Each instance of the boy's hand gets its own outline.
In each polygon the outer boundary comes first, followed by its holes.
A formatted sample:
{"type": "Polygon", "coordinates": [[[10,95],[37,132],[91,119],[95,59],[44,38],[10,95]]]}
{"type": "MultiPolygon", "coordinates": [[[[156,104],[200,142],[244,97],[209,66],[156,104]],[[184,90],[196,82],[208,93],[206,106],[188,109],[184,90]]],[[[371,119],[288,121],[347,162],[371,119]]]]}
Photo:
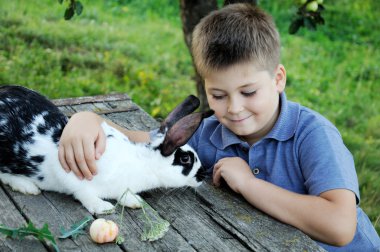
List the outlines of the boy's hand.
{"type": "Polygon", "coordinates": [[[80,112],[73,115],[64,129],[59,144],[59,160],[62,166],[65,170],[67,172],[73,171],[77,177],[81,179],[85,178],[91,180],[92,176],[96,174],[96,165],[95,160],[100,158],[100,156],[104,153],[106,144],[106,138],[103,130],[101,126],[102,118],[91,112],[80,112]]]}
{"type": "Polygon", "coordinates": [[[241,190],[249,180],[255,177],[254,176],[249,166],[246,161],[238,157],[230,157],[224,158],[219,160],[214,166],[213,173],[213,181],[214,185],[219,186],[222,178],[223,178],[231,189],[238,193],[240,193],[241,190]]]}

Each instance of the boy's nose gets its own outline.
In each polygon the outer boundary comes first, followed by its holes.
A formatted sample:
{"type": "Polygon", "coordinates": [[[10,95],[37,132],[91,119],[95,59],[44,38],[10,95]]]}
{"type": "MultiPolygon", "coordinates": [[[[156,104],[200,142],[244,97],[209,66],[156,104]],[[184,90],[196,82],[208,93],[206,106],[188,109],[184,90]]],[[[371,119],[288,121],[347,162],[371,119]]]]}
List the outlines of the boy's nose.
{"type": "Polygon", "coordinates": [[[243,106],[239,101],[235,100],[232,100],[232,98],[229,102],[227,110],[228,113],[234,114],[241,113],[239,112],[243,111],[243,106]]]}

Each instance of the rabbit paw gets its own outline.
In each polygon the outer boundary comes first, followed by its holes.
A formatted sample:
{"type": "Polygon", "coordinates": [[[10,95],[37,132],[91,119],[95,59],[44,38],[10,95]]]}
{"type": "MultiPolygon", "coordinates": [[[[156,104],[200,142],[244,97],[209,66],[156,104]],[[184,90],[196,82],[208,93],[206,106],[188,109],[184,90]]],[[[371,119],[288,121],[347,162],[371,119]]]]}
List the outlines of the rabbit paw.
{"type": "Polygon", "coordinates": [[[114,209],[114,205],[109,202],[105,201],[98,197],[94,195],[93,196],[91,191],[82,190],[84,191],[74,192],[74,197],[79,200],[82,204],[90,213],[95,214],[101,214],[112,211],[114,209]]]}
{"type": "Polygon", "coordinates": [[[11,175],[5,174],[1,174],[0,177],[1,181],[5,184],[8,184],[14,191],[18,191],[25,194],[37,195],[41,192],[40,190],[33,182],[26,178],[13,176],[11,175]]]}
{"type": "Polygon", "coordinates": [[[114,209],[114,205],[109,202],[101,200],[86,209],[90,210],[89,211],[89,212],[97,214],[104,214],[113,210],[114,209]]]}
{"type": "Polygon", "coordinates": [[[142,203],[142,198],[138,195],[137,194],[127,193],[126,195],[122,196],[122,197],[119,202],[120,202],[121,205],[126,206],[130,208],[136,209],[137,208],[141,208],[142,206],[141,201],[142,203]]]}

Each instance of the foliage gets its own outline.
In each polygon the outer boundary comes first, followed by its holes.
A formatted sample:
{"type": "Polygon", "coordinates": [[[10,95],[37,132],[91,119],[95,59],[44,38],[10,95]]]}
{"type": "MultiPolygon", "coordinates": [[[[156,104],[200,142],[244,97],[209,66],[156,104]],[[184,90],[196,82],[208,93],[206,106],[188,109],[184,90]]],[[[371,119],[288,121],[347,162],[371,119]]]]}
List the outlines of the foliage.
{"type": "Polygon", "coordinates": [[[62,226],[61,229],[61,235],[57,238],[63,239],[71,237],[75,238],[79,235],[82,234],[86,234],[83,229],[86,227],[93,218],[90,216],[86,216],[86,217],[79,221],[80,222],[75,223],[71,226],[69,230],[65,230],[62,226]]]}
{"type": "MultiPolygon", "coordinates": [[[[55,250],[55,251],[59,252],[60,251],[57,245],[55,236],[50,231],[47,223],[45,223],[41,229],[36,228],[32,222],[29,222],[26,226],[15,228],[8,227],[0,224],[0,233],[2,233],[8,237],[15,239],[23,239],[27,236],[34,236],[39,240],[43,242],[47,241],[51,243],[55,250]]],[[[78,222],[73,224],[70,229],[66,231],[61,226],[61,235],[57,238],[64,239],[72,237],[75,238],[80,234],[84,234],[83,229],[87,226],[89,222],[92,218],[91,216],[87,216],[78,222]]]]}
{"type": "MultiPolygon", "coordinates": [[[[79,15],[81,14],[83,10],[83,6],[81,2],[76,0],[67,0],[65,1],[69,3],[68,4],[64,14],[64,19],[66,20],[70,20],[75,14],[79,15]]],[[[58,0],[59,3],[62,4],[64,0],[58,0]]]]}
{"type": "Polygon", "coordinates": [[[296,14],[296,18],[292,21],[290,26],[289,27],[289,33],[292,34],[296,34],[300,27],[305,27],[309,29],[310,30],[316,30],[318,24],[323,25],[325,21],[324,20],[322,16],[322,12],[324,11],[323,1],[319,0],[320,1],[314,0],[298,0],[299,5],[300,5],[298,9],[296,14]]]}
{"type": "MultiPolygon", "coordinates": [[[[122,194],[121,199],[126,196],[130,192],[139,201],[141,205],[142,213],[140,217],[144,223],[143,227],[143,231],[141,235],[141,240],[150,242],[155,241],[162,238],[166,233],[169,229],[170,223],[164,219],[158,214],[156,210],[151,207],[146,201],[138,197],[128,189],[122,194]]],[[[109,214],[114,212],[120,205],[121,207],[121,211],[119,215],[119,226],[124,226],[123,219],[125,206],[121,205],[119,200],[112,210],[105,212],[105,214],[109,214]]],[[[124,238],[119,235],[116,240],[116,243],[119,244],[124,242],[124,238]]]]}
{"type": "MultiPolygon", "coordinates": [[[[296,14],[296,18],[291,22],[289,29],[289,34],[294,34],[298,31],[300,27],[305,27],[311,30],[315,30],[318,23],[319,24],[324,24],[324,20],[321,14],[324,9],[323,4],[323,0],[298,0],[298,4],[299,6],[296,14]]],[[[75,14],[80,15],[83,10],[83,5],[79,1],[75,0],[65,0],[70,3],[65,11],[64,18],[69,21],[75,14]]],[[[113,10],[118,10],[120,5],[133,4],[133,1],[129,0],[116,0],[114,1],[108,1],[113,8],[113,10]]],[[[147,9],[155,9],[156,11],[160,9],[160,5],[155,5],[156,2],[148,1],[147,5],[152,6],[147,9]]],[[[63,0],[58,0],[59,3],[62,4],[63,0]]],[[[139,4],[141,7],[141,2],[139,4]]]]}
{"type": "Polygon", "coordinates": [[[155,210],[148,204],[144,201],[142,201],[142,206],[143,214],[145,221],[143,232],[141,236],[141,240],[144,241],[154,241],[159,239],[162,238],[169,229],[170,223],[167,221],[161,218],[155,210]]]}
{"type": "Polygon", "coordinates": [[[57,245],[54,237],[48,227],[48,224],[45,223],[43,227],[40,229],[36,228],[34,224],[30,221],[26,226],[17,228],[12,228],[2,225],[0,225],[0,232],[4,234],[8,237],[10,237],[14,239],[23,239],[27,236],[32,236],[36,237],[40,241],[44,242],[45,240],[50,242],[56,251],[59,252],[59,249],[57,245]]]}

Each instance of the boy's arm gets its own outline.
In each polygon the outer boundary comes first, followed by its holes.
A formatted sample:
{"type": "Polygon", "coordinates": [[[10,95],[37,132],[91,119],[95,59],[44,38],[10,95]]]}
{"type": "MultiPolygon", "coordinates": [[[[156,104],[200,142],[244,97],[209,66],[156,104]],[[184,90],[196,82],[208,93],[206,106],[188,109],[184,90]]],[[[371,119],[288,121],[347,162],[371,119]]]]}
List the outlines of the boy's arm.
{"type": "Polygon", "coordinates": [[[150,137],[149,132],[141,131],[137,131],[129,130],[116,124],[109,120],[105,120],[108,124],[121,132],[128,137],[129,140],[133,142],[144,142],[148,143],[150,141],[150,137]]]}
{"type": "Polygon", "coordinates": [[[325,243],[337,246],[342,246],[347,244],[353,239],[356,229],[356,200],[355,195],[352,191],[344,189],[339,189],[327,191],[317,196],[297,194],[284,189],[263,180],[255,178],[246,162],[238,157],[221,159],[214,167],[213,181],[218,186],[222,177],[234,191],[241,194],[250,203],[254,206],[281,221],[291,225],[301,230],[313,238],[325,243]]]}
{"type": "Polygon", "coordinates": [[[110,121],[106,120],[94,113],[90,112],[80,112],[73,115],[65,127],[61,136],[58,155],[59,155],[59,160],[63,168],[68,172],[73,171],[77,177],[81,179],[85,178],[90,180],[96,173],[96,165],[95,160],[99,159],[104,152],[106,147],[106,137],[100,123],[105,121],[126,135],[131,141],[140,142],[148,142],[150,138],[148,132],[138,131],[130,131],[115,124],[110,121]]]}

